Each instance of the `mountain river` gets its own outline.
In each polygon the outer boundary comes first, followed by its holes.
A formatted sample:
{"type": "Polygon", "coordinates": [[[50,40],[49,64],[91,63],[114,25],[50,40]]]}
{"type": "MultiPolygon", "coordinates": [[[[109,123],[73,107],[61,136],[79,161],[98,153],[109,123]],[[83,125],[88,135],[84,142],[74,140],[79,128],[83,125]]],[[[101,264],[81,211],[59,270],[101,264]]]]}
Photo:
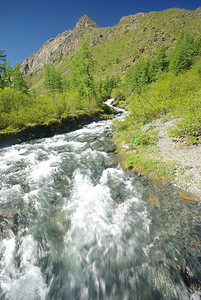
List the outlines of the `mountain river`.
{"type": "MultiPolygon", "coordinates": [[[[163,299],[170,300],[179,299],[184,300],[190,298],[184,278],[181,274],[181,268],[177,267],[178,262],[185,261],[190,255],[195,261],[199,253],[195,253],[191,244],[192,233],[196,224],[192,223],[192,214],[189,218],[181,200],[175,203],[175,192],[158,192],[146,180],[122,170],[112,144],[109,126],[111,121],[98,121],[76,131],[0,149],[0,235],[0,299],[19,300],[53,299],[57,300],[70,299],[152,300],[163,299]],[[165,212],[159,207],[154,207],[145,200],[151,192],[160,197],[165,212]],[[173,204],[175,213],[169,214],[173,204]],[[182,214],[178,217],[177,210],[182,214]]],[[[191,212],[197,217],[197,209],[193,203],[191,212]]]]}

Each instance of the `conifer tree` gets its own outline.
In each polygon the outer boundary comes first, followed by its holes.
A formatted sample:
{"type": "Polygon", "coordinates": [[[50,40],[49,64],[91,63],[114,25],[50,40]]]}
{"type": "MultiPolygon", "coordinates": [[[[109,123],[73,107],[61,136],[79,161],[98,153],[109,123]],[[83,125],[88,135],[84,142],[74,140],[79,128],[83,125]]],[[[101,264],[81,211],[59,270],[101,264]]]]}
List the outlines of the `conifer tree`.
{"type": "Polygon", "coordinates": [[[9,61],[5,61],[5,66],[4,70],[3,70],[1,75],[2,83],[2,88],[4,88],[12,85],[11,76],[12,78],[12,71],[8,62],[9,61]]]}
{"type": "Polygon", "coordinates": [[[182,33],[174,48],[171,53],[169,58],[170,60],[169,69],[175,73],[176,74],[177,74],[183,70],[187,70],[191,66],[193,62],[193,57],[198,54],[197,53],[196,44],[194,38],[189,32],[184,32],[186,33],[182,33]]]}
{"type": "Polygon", "coordinates": [[[62,92],[63,90],[63,84],[61,75],[59,70],[56,70],[53,65],[51,65],[47,64],[45,69],[44,78],[44,86],[48,91],[50,93],[58,92],[62,92]]]}
{"type": "Polygon", "coordinates": [[[2,77],[2,73],[5,69],[6,54],[5,56],[4,51],[5,50],[0,50],[0,88],[3,88],[4,87],[4,83],[2,77]]]}
{"type": "Polygon", "coordinates": [[[0,76],[2,72],[5,68],[6,55],[4,54],[4,50],[0,50],[0,76]]]}
{"type": "Polygon", "coordinates": [[[12,82],[13,88],[22,92],[28,94],[28,87],[19,68],[19,64],[16,64],[13,70],[12,75],[12,82]]]}
{"type": "Polygon", "coordinates": [[[72,64],[71,79],[72,87],[78,90],[79,94],[82,99],[87,99],[89,103],[90,101],[95,94],[95,84],[94,79],[92,73],[94,69],[94,66],[95,62],[92,56],[90,48],[90,38],[88,33],[87,33],[83,35],[81,42],[79,51],[76,53],[72,64]]]}
{"type": "Polygon", "coordinates": [[[166,49],[164,44],[158,49],[156,58],[157,60],[158,68],[162,71],[163,71],[167,70],[168,64],[168,58],[166,54],[166,49]]]}

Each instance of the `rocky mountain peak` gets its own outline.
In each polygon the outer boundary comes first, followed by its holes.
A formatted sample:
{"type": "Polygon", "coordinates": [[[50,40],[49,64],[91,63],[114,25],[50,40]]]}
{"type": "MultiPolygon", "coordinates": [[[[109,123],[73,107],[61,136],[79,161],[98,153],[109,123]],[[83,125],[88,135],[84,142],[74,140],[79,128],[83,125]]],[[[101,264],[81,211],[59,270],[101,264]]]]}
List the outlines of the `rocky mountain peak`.
{"type": "Polygon", "coordinates": [[[80,18],[76,24],[75,29],[79,30],[82,29],[90,27],[99,28],[99,26],[86,14],[80,18]]]}
{"type": "Polygon", "coordinates": [[[201,7],[198,7],[195,12],[201,17],[201,7]]]}

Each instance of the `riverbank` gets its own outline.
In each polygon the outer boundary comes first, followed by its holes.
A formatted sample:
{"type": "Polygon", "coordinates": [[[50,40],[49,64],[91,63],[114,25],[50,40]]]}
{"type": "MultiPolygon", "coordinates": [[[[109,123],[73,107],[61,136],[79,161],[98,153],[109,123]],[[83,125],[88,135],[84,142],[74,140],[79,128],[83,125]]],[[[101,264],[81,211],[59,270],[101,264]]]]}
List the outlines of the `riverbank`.
{"type": "Polygon", "coordinates": [[[157,223],[153,222],[153,227],[160,226],[160,238],[158,241],[158,249],[155,253],[156,258],[160,262],[168,263],[173,269],[177,269],[182,275],[187,286],[192,299],[198,299],[199,293],[201,286],[200,278],[201,246],[200,240],[201,236],[201,221],[200,217],[201,207],[201,145],[188,145],[180,138],[173,138],[169,136],[170,131],[177,126],[178,119],[163,117],[140,127],[135,131],[132,124],[128,126],[129,121],[124,122],[113,122],[112,128],[114,132],[113,139],[117,147],[117,152],[120,156],[122,168],[135,173],[142,178],[142,182],[149,185],[149,191],[143,195],[143,199],[151,208],[153,215],[158,217],[157,223]],[[167,241],[174,243],[174,247],[170,252],[170,247],[167,241]]]}
{"type": "Polygon", "coordinates": [[[194,198],[201,199],[201,144],[193,145],[188,145],[180,138],[173,138],[169,136],[170,131],[177,126],[178,120],[171,118],[163,117],[152,122],[142,127],[136,131],[129,131],[126,129],[120,130],[118,126],[124,127],[124,125],[117,124],[113,125],[114,135],[114,141],[117,145],[117,151],[120,155],[122,160],[122,165],[125,169],[129,169],[141,175],[152,178],[158,181],[162,181],[165,187],[171,184],[177,188],[186,192],[179,192],[183,198],[194,198]]]}
{"type": "Polygon", "coordinates": [[[158,155],[163,162],[174,162],[175,171],[174,176],[172,182],[173,185],[195,195],[201,199],[201,144],[193,145],[187,145],[183,139],[179,138],[174,138],[169,136],[169,132],[176,127],[179,120],[175,119],[170,120],[165,122],[159,118],[152,124],[157,132],[158,136],[158,141],[156,145],[158,151],[157,157],[155,153],[152,156],[153,160],[157,158],[158,155]]]}
{"type": "Polygon", "coordinates": [[[56,134],[60,134],[79,129],[83,126],[89,124],[94,121],[96,121],[107,118],[110,118],[113,111],[107,108],[103,109],[98,109],[90,113],[81,112],[76,114],[73,114],[57,120],[56,119],[51,121],[39,124],[31,124],[21,129],[15,129],[11,131],[4,131],[0,132],[0,147],[5,147],[39,138],[50,137],[56,134]]]}

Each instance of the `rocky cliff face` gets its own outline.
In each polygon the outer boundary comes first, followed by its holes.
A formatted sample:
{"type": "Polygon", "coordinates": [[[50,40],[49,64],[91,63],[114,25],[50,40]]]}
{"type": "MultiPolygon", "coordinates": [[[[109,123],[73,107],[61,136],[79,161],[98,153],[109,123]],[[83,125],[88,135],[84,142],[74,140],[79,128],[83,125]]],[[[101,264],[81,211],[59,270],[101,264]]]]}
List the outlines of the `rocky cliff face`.
{"type": "Polygon", "coordinates": [[[75,51],[79,48],[79,44],[82,36],[87,30],[94,28],[100,28],[88,15],[83,15],[78,21],[74,29],[65,31],[60,34],[56,37],[49,40],[35,53],[29,57],[20,64],[20,69],[23,73],[31,76],[37,73],[44,68],[47,63],[51,63],[57,60],[61,61],[64,54],[68,54],[75,51]]]}
{"type": "Polygon", "coordinates": [[[196,36],[200,35],[201,29],[200,14],[201,16],[201,7],[194,11],[190,11],[182,9],[173,8],[161,12],[139,13],[132,15],[122,17],[119,23],[112,27],[108,27],[100,28],[87,14],[79,19],[74,29],[65,31],[54,38],[49,40],[35,53],[29,57],[20,64],[21,71],[26,75],[29,86],[37,90],[42,89],[43,82],[41,73],[45,67],[47,63],[54,63],[59,67],[62,74],[68,76],[71,66],[70,62],[75,51],[79,49],[81,37],[87,30],[90,35],[90,39],[94,58],[97,62],[98,67],[95,74],[96,78],[104,78],[108,74],[124,74],[127,68],[135,63],[139,57],[144,56],[155,55],[159,46],[164,44],[167,50],[171,48],[179,36],[181,31],[185,30],[189,30],[196,36]]]}
{"type": "Polygon", "coordinates": [[[198,8],[197,8],[195,12],[201,17],[201,7],[200,7],[198,8]]]}

